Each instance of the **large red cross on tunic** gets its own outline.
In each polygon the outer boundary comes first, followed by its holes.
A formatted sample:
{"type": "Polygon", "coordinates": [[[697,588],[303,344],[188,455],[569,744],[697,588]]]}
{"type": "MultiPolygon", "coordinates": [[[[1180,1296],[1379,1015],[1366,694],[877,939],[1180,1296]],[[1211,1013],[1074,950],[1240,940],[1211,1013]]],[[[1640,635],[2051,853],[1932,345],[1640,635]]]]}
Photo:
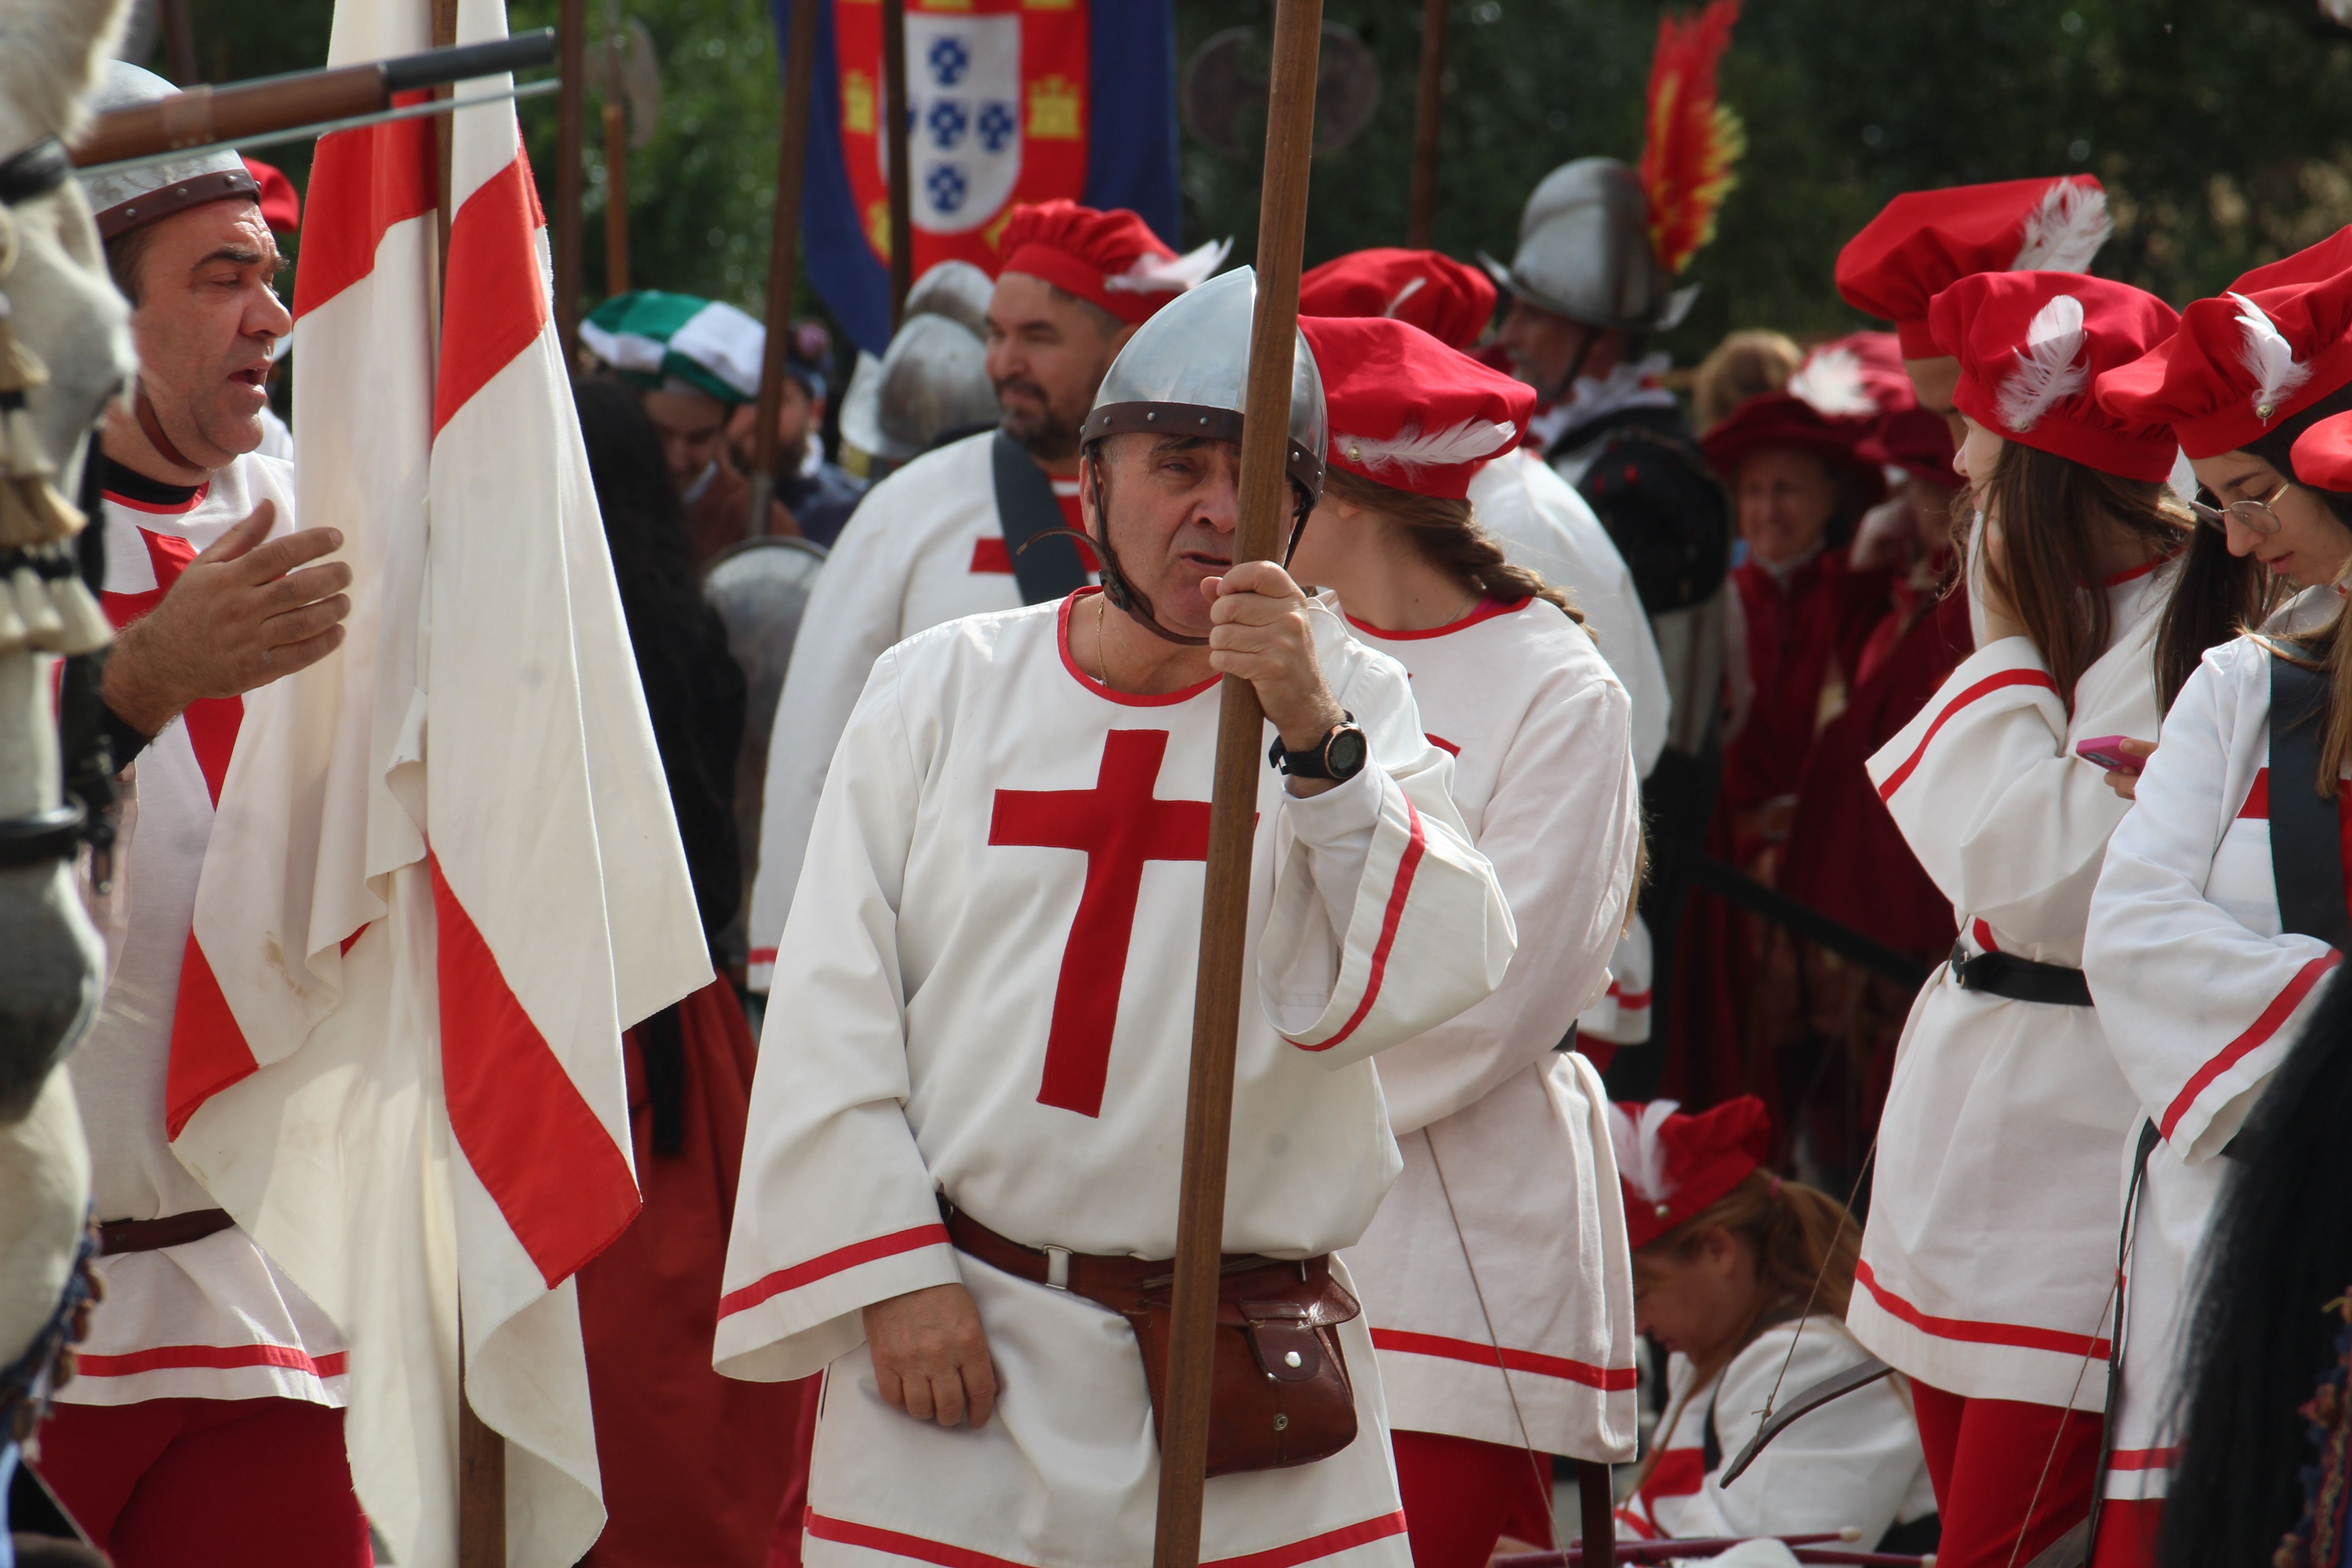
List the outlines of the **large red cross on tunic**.
{"type": "Polygon", "coordinates": [[[1160,800],[1153,793],[1170,732],[1153,730],[1114,730],[1108,733],[1096,787],[1090,791],[996,791],[989,844],[1076,849],[1087,856],[1084,886],[1060,967],[1038,1100],[1091,1117],[1099,1115],[1144,863],[1152,860],[1206,860],[1211,807],[1208,801],[1160,800]]]}

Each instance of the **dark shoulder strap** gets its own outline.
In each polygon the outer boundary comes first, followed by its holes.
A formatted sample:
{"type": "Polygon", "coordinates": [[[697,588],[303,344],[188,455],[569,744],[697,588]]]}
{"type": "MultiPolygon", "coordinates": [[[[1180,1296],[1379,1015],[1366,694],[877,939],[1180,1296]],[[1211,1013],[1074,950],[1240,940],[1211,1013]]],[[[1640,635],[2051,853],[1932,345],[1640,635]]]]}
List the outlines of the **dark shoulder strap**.
{"type": "Polygon", "coordinates": [[[1713,1476],[1720,1469],[1724,1457],[1717,1422],[1717,1405],[1720,1392],[1720,1373],[1718,1374],[1716,1391],[1710,1397],[1704,1417],[1702,1435],[1703,1474],[1713,1476]]]}
{"type": "Polygon", "coordinates": [[[1025,605],[1056,602],[1087,584],[1087,574],[1071,539],[1038,537],[1067,524],[1048,477],[1025,450],[1000,428],[991,439],[994,496],[1013,572],[1025,605]]]}
{"type": "Polygon", "coordinates": [[[2352,950],[2352,920],[2347,920],[2341,856],[2338,804],[2315,791],[2329,696],[2326,674],[2273,656],[2271,660],[2271,699],[2269,726],[2269,812],[2274,881],[2284,931],[2316,937],[2340,951],[2352,950]]]}

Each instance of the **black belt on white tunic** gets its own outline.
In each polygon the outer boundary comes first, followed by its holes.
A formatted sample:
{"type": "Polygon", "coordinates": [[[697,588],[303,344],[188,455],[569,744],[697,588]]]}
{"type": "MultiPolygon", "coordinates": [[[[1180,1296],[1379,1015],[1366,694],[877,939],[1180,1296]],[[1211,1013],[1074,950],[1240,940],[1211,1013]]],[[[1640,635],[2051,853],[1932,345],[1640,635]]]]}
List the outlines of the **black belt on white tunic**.
{"type": "Polygon", "coordinates": [[[1997,951],[1969,956],[1964,944],[1956,943],[1948,964],[1954,983],[1965,990],[1982,992],[2006,998],[2048,1005],[2089,1007],[2095,1005],[2082,970],[2038,963],[1997,951]]]}

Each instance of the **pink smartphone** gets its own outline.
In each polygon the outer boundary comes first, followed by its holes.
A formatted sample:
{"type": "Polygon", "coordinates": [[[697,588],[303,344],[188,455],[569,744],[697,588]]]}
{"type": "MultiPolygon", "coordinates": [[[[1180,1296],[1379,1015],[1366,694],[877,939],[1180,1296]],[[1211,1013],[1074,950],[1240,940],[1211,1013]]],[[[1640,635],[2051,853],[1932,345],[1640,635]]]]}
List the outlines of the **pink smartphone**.
{"type": "Polygon", "coordinates": [[[2127,755],[2121,748],[2125,736],[2109,736],[2083,741],[2074,748],[2078,756],[2109,771],[2135,774],[2143,771],[2147,759],[2127,755]]]}

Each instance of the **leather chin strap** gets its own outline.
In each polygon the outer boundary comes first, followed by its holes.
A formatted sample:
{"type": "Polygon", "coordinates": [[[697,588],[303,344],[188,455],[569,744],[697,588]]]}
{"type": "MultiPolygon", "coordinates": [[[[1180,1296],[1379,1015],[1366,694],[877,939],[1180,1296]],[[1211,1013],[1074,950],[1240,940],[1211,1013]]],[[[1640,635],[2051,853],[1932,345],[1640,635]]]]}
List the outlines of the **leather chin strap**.
{"type": "Polygon", "coordinates": [[[142,380],[137,386],[134,398],[135,416],[142,433],[161,458],[176,468],[202,472],[206,471],[181,452],[163,431],[142,380]]]}
{"type": "MultiPolygon", "coordinates": [[[[1038,540],[1063,534],[1084,545],[1097,555],[1103,591],[1108,600],[1161,639],[1182,646],[1206,647],[1208,638],[1172,632],[1157,619],[1150,601],[1127,579],[1108,540],[1108,513],[1100,463],[1092,465],[1096,516],[1105,520],[1105,536],[1099,539],[1068,527],[1042,530],[1021,546],[1023,552],[1038,540]]],[[[1282,559],[1286,569],[1312,507],[1293,482],[1294,521],[1282,559]]]]}

